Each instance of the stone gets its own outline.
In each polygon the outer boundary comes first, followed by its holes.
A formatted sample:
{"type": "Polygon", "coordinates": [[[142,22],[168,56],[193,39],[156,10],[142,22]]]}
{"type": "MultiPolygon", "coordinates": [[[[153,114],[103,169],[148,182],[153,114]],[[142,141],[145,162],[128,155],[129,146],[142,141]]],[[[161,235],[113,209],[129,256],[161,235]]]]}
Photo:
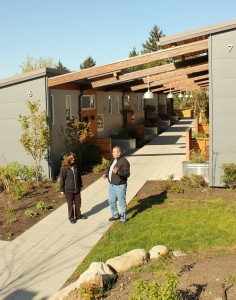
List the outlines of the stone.
{"type": "Polygon", "coordinates": [[[138,266],[142,264],[148,260],[148,254],[146,250],[142,249],[134,249],[136,250],[132,250],[120,256],[117,256],[106,261],[106,264],[118,273],[121,272],[127,271],[129,269],[133,267],[138,266]]]}
{"type": "Polygon", "coordinates": [[[150,259],[154,259],[158,258],[162,255],[166,255],[168,251],[167,247],[162,245],[157,245],[155,246],[149,251],[150,259]]]}

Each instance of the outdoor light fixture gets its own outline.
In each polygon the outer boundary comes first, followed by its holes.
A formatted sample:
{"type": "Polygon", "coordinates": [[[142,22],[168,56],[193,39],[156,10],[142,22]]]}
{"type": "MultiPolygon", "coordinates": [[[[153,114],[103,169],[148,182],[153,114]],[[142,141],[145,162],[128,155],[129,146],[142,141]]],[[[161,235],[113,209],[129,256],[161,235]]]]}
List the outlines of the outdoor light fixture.
{"type": "Polygon", "coordinates": [[[173,98],[174,97],[172,92],[171,91],[171,83],[170,86],[170,91],[167,95],[168,100],[169,98],[173,98]]]}
{"type": "Polygon", "coordinates": [[[181,86],[180,88],[180,93],[178,94],[178,98],[183,98],[183,95],[181,91],[181,86]]]}
{"type": "Polygon", "coordinates": [[[188,98],[189,96],[187,92],[187,90],[186,88],[185,96],[183,97],[188,98]]]}
{"type": "Polygon", "coordinates": [[[147,77],[148,81],[148,91],[146,92],[145,93],[143,97],[143,99],[154,99],[154,95],[149,89],[149,76],[147,77]]]}

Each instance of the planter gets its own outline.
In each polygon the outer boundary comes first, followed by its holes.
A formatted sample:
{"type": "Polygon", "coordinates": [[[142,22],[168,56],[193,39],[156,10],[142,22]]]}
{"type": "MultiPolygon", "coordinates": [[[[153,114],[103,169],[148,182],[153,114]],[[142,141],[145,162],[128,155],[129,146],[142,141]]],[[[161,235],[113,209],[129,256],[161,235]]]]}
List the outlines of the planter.
{"type": "Polygon", "coordinates": [[[111,139],[111,144],[113,149],[114,146],[118,146],[123,150],[136,149],[136,139],[111,139]]]}
{"type": "Polygon", "coordinates": [[[170,121],[171,120],[161,120],[161,128],[162,130],[166,130],[171,126],[170,121]]]}
{"type": "Polygon", "coordinates": [[[201,175],[203,176],[205,181],[208,182],[209,182],[209,162],[201,163],[192,163],[188,161],[184,161],[183,163],[182,161],[182,175],[184,176],[191,177],[192,174],[197,175],[201,175]]]}

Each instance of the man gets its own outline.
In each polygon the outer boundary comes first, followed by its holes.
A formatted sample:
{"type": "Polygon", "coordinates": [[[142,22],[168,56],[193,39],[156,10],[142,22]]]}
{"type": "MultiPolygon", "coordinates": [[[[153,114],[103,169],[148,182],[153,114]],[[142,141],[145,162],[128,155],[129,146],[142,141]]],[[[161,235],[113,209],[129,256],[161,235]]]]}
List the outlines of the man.
{"type": "Polygon", "coordinates": [[[128,161],[122,154],[121,148],[116,145],[113,149],[112,154],[113,158],[111,159],[109,167],[107,173],[103,175],[104,179],[108,178],[109,184],[109,199],[108,199],[112,216],[108,221],[114,221],[120,219],[122,223],[126,222],[126,208],[127,206],[126,201],[127,179],[130,175],[130,165],[128,161]],[[117,201],[119,202],[120,212],[120,216],[117,206],[117,201]]]}

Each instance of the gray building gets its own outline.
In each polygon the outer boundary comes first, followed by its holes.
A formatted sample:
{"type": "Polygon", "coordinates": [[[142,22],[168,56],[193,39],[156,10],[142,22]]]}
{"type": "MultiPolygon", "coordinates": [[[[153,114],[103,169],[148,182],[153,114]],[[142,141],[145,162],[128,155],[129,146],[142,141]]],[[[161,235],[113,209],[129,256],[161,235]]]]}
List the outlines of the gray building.
{"type": "MultiPolygon", "coordinates": [[[[19,140],[23,132],[19,120],[19,114],[28,115],[29,111],[26,105],[26,100],[33,101],[40,101],[40,111],[46,111],[50,117],[51,116],[50,107],[51,109],[48,85],[48,78],[63,73],[56,70],[47,68],[29,72],[2,80],[0,82],[0,141],[1,139],[0,148],[0,165],[5,165],[13,161],[17,161],[24,165],[28,166],[34,163],[33,159],[28,155],[26,154],[25,150],[19,140]]],[[[43,171],[47,177],[51,177],[52,171],[50,157],[44,159],[42,163],[43,171]]]]}
{"type": "Polygon", "coordinates": [[[27,114],[26,100],[40,100],[42,109],[48,113],[52,138],[49,150],[49,160],[44,159],[43,166],[45,174],[50,177],[58,171],[60,163],[60,156],[66,148],[63,138],[60,134],[61,128],[65,128],[68,118],[75,117],[82,121],[91,121],[96,137],[105,137],[118,132],[124,127],[124,113],[126,104],[126,120],[132,115],[132,124],[142,124],[144,119],[142,95],[147,91],[147,85],[154,94],[154,98],[147,103],[161,108],[166,101],[166,96],[169,92],[178,93],[181,89],[187,92],[203,88],[209,88],[210,119],[209,180],[211,186],[221,186],[222,163],[232,162],[236,163],[235,121],[236,109],[236,91],[234,87],[236,80],[236,19],[218,24],[161,38],[159,42],[161,50],[104,65],[65,74],[59,74],[56,70],[46,69],[28,73],[0,81],[0,166],[15,160],[27,165],[33,161],[26,154],[19,141],[21,130],[18,120],[19,114],[27,114]],[[132,72],[130,68],[153,62],[166,60],[166,64],[132,72]]]}

